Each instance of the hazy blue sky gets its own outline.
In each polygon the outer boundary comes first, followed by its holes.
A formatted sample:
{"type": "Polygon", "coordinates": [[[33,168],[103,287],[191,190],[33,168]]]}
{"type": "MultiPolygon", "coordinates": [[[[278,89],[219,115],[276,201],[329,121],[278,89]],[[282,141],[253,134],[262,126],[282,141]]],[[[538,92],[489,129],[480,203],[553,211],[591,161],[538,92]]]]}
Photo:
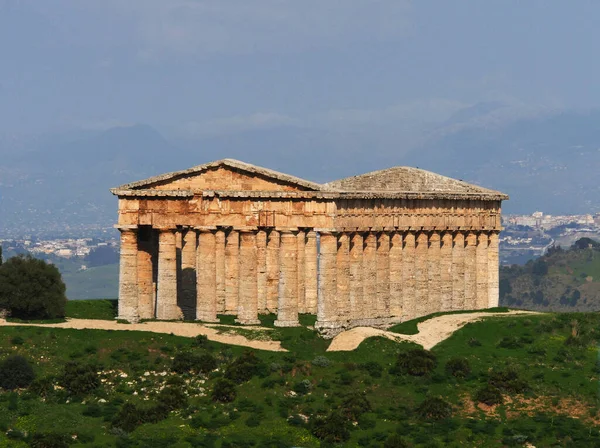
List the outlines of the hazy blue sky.
{"type": "Polygon", "coordinates": [[[479,102],[498,101],[512,105],[515,113],[535,113],[548,109],[597,107],[600,103],[600,60],[598,56],[600,5],[599,0],[435,0],[0,0],[0,132],[24,132],[76,127],[102,128],[117,124],[148,123],[172,135],[194,137],[284,126],[302,126],[332,130],[363,128],[372,133],[393,129],[406,130],[444,120],[456,111],[479,102]]]}

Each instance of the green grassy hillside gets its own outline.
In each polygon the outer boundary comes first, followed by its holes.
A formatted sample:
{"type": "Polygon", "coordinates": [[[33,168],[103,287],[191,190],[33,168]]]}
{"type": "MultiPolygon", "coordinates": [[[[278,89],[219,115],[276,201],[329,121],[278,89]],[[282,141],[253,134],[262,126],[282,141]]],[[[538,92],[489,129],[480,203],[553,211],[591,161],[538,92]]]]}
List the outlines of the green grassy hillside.
{"type": "Polygon", "coordinates": [[[505,306],[538,310],[567,311],[593,311],[600,310],[600,244],[588,239],[581,239],[569,249],[553,248],[549,250],[547,254],[522,266],[515,265],[502,267],[500,271],[500,304],[505,306]]]}
{"type": "MultiPolygon", "coordinates": [[[[275,329],[275,335],[290,352],[262,352],[195,339],[141,332],[54,329],[35,327],[5,327],[0,330],[0,361],[12,354],[22,355],[32,362],[38,379],[27,389],[14,392],[0,391],[0,447],[55,446],[122,447],[308,447],[331,446],[366,447],[495,447],[532,445],[536,446],[599,447],[598,349],[600,315],[587,313],[492,317],[465,327],[427,353],[414,345],[375,338],[366,340],[353,352],[325,352],[329,343],[307,328],[275,329]],[[480,401],[502,400],[501,404],[491,406],[480,401]],[[43,445],[51,437],[62,444],[43,445]]],[[[83,301],[68,314],[86,318],[86,314],[109,316],[112,303],[85,305],[83,301]]]]}

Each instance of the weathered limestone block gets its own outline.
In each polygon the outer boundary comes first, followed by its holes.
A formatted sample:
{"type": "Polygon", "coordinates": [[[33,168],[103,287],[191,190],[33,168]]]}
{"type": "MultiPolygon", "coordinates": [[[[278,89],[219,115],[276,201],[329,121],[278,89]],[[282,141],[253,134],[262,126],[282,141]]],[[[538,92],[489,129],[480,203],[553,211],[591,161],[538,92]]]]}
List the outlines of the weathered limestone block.
{"type": "Polygon", "coordinates": [[[427,232],[419,232],[416,239],[415,258],[415,280],[416,282],[415,293],[416,316],[423,316],[429,314],[429,289],[428,262],[429,238],[427,232]]]}
{"type": "Polygon", "coordinates": [[[486,232],[480,232],[477,236],[476,259],[476,283],[477,287],[476,294],[476,303],[477,309],[484,309],[488,307],[489,301],[489,288],[488,251],[488,236],[486,232]]]}
{"type": "Polygon", "coordinates": [[[390,236],[388,232],[381,232],[377,237],[377,271],[376,275],[377,285],[377,312],[376,317],[380,318],[385,317],[389,317],[390,313],[390,236]]]}
{"type": "Polygon", "coordinates": [[[362,317],[363,295],[363,235],[357,232],[352,234],[350,245],[350,264],[349,268],[350,282],[349,300],[350,316],[353,319],[358,319],[362,317]]]}
{"type": "Polygon", "coordinates": [[[464,276],[465,278],[464,309],[469,310],[477,309],[477,305],[476,301],[477,295],[477,259],[476,255],[477,235],[473,232],[468,232],[465,242],[465,259],[464,276]]]}
{"type": "Polygon", "coordinates": [[[499,307],[499,236],[497,231],[492,231],[489,236],[488,257],[489,285],[488,290],[489,293],[488,308],[499,307]]]}
{"type": "Polygon", "coordinates": [[[138,310],[140,319],[151,319],[155,317],[155,295],[153,271],[154,272],[153,261],[155,250],[152,237],[151,232],[147,232],[143,240],[141,230],[138,236],[137,270],[138,280],[138,310]]]}
{"type": "Polygon", "coordinates": [[[431,314],[440,310],[442,301],[440,277],[441,277],[441,233],[433,231],[429,237],[429,245],[427,261],[428,285],[428,310],[427,314],[431,314]]]}
{"type": "Polygon", "coordinates": [[[280,232],[280,242],[279,263],[280,267],[279,290],[278,312],[277,319],[274,323],[275,326],[282,327],[299,326],[298,315],[298,267],[297,252],[298,248],[297,237],[297,231],[284,230],[280,232]]]}
{"type": "Polygon", "coordinates": [[[225,252],[226,234],[223,228],[217,228],[215,235],[215,244],[216,246],[215,253],[216,275],[217,313],[225,313],[226,305],[225,306],[226,298],[226,283],[225,260],[225,252]]]}
{"type": "Polygon", "coordinates": [[[338,316],[337,315],[339,321],[346,320],[351,318],[350,311],[350,272],[349,235],[346,233],[340,233],[338,237],[336,262],[337,268],[336,279],[337,277],[337,291],[336,304],[338,316]]]}
{"type": "Polygon", "coordinates": [[[226,236],[225,257],[225,273],[226,277],[225,282],[225,312],[228,314],[237,314],[238,304],[239,282],[239,232],[233,228],[226,236]]]}
{"type": "Polygon", "coordinates": [[[240,269],[239,284],[238,317],[235,321],[242,324],[260,324],[258,317],[257,274],[257,257],[256,234],[255,230],[241,230],[239,262],[240,269]]]}
{"type": "Polygon", "coordinates": [[[193,321],[196,317],[196,287],[197,239],[197,235],[196,231],[192,229],[187,229],[183,235],[181,253],[181,296],[179,301],[181,310],[183,314],[184,319],[193,321]]]}
{"type": "Polygon", "coordinates": [[[156,314],[158,319],[169,320],[181,319],[182,315],[177,303],[178,282],[177,281],[177,254],[175,229],[160,229],[159,238],[158,271],[157,300],[157,310],[156,314]]]}
{"type": "Polygon", "coordinates": [[[407,232],[404,236],[402,273],[403,279],[403,320],[410,320],[417,316],[417,310],[415,301],[417,296],[416,293],[415,263],[416,251],[415,253],[416,240],[415,233],[411,232],[407,232]]]}
{"type": "Polygon", "coordinates": [[[440,311],[449,311],[452,309],[453,273],[453,262],[452,258],[453,254],[453,237],[451,232],[444,232],[442,236],[440,258],[440,289],[441,299],[440,311]]]}
{"type": "Polygon", "coordinates": [[[372,232],[367,232],[364,238],[363,261],[363,282],[364,288],[363,293],[362,318],[376,318],[377,317],[377,238],[376,234],[372,232]]]}
{"type": "Polygon", "coordinates": [[[267,302],[267,262],[266,264],[267,256],[267,232],[263,229],[259,229],[256,235],[257,257],[257,285],[258,307],[259,313],[268,313],[267,302]]]}
{"type": "Polygon", "coordinates": [[[217,315],[217,280],[216,257],[216,233],[214,229],[210,228],[199,228],[198,248],[197,249],[197,280],[196,315],[196,319],[205,322],[218,322],[217,315]]]}
{"type": "Polygon", "coordinates": [[[402,255],[403,243],[402,238],[402,234],[398,232],[392,232],[390,243],[389,262],[390,266],[389,270],[390,294],[390,316],[393,317],[400,318],[403,314],[402,261],[403,263],[402,255]]]}
{"type": "Polygon", "coordinates": [[[319,230],[320,236],[320,257],[318,293],[318,302],[317,321],[314,326],[325,337],[332,337],[340,331],[342,325],[338,320],[338,316],[336,299],[337,289],[337,235],[331,231],[323,230],[319,230]]]}
{"type": "Polygon", "coordinates": [[[466,309],[465,306],[465,240],[464,233],[460,232],[456,232],[454,236],[454,241],[452,259],[453,290],[452,293],[452,310],[459,310],[466,309]]]}
{"type": "Polygon", "coordinates": [[[305,294],[306,312],[312,314],[316,314],[317,312],[318,289],[317,280],[318,273],[317,272],[318,261],[317,242],[317,236],[315,230],[309,230],[306,234],[305,257],[305,294]]]}
{"type": "Polygon", "coordinates": [[[299,313],[307,313],[306,292],[306,286],[305,282],[306,276],[306,231],[300,230],[297,235],[297,258],[298,268],[297,272],[298,278],[297,282],[298,290],[298,309],[299,313]]]}
{"type": "Polygon", "coordinates": [[[279,254],[280,248],[280,232],[274,229],[269,232],[267,242],[266,264],[267,274],[267,283],[266,287],[267,297],[267,308],[270,313],[277,312],[278,305],[279,289],[280,263],[280,258],[279,254]]]}
{"type": "Polygon", "coordinates": [[[119,289],[118,318],[126,320],[130,322],[136,322],[139,320],[138,301],[138,254],[137,229],[131,228],[120,228],[120,240],[121,245],[119,289]]]}

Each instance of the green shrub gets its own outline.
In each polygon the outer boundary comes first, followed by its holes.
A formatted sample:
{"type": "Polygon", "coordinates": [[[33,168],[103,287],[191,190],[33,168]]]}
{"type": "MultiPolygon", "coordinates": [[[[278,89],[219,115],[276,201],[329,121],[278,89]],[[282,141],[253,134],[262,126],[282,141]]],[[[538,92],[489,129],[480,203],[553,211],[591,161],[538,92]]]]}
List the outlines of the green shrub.
{"type": "Polygon", "coordinates": [[[312,424],[312,432],[314,436],[328,443],[341,443],[347,441],[350,437],[351,424],[345,416],[338,412],[333,411],[326,416],[313,419],[312,424]]]}
{"type": "Polygon", "coordinates": [[[312,390],[312,384],[309,379],[304,379],[304,380],[297,382],[294,386],[293,390],[297,393],[301,395],[304,395],[308,393],[312,390]]]}
{"type": "Polygon", "coordinates": [[[395,364],[390,371],[391,374],[402,375],[422,376],[429,375],[434,369],[437,362],[434,354],[421,348],[411,350],[399,354],[395,364]]]}
{"type": "Polygon", "coordinates": [[[16,336],[11,339],[11,344],[16,345],[20,345],[24,344],[24,339],[20,336],[16,336]]]}
{"type": "Polygon", "coordinates": [[[60,379],[60,385],[66,389],[71,395],[85,395],[97,389],[100,385],[100,381],[97,372],[97,367],[94,365],[81,363],[72,361],[65,364],[63,375],[60,379]]]}
{"type": "Polygon", "coordinates": [[[465,358],[459,357],[461,358],[452,358],[446,363],[445,370],[447,374],[456,378],[463,379],[469,376],[471,372],[471,368],[468,360],[465,358]]]}
{"type": "Polygon", "coordinates": [[[260,426],[261,420],[261,418],[259,414],[252,414],[245,422],[246,426],[251,427],[256,427],[260,426]]]}
{"type": "Polygon", "coordinates": [[[371,377],[376,378],[380,378],[382,375],[383,371],[383,367],[378,362],[374,361],[370,361],[360,365],[361,369],[366,371],[371,377]]]}
{"type": "Polygon", "coordinates": [[[451,417],[452,413],[452,408],[450,404],[438,397],[428,397],[415,409],[416,413],[422,420],[437,421],[451,417]]]}
{"type": "Polygon", "coordinates": [[[237,383],[246,382],[256,375],[261,376],[268,376],[268,367],[257,357],[253,351],[246,351],[238,358],[231,363],[227,368],[225,372],[225,377],[237,383]]]}
{"type": "Polygon", "coordinates": [[[173,410],[181,408],[185,406],[187,402],[187,398],[182,389],[177,387],[166,387],[160,391],[157,397],[157,401],[163,406],[169,410],[173,410]]]}
{"type": "Polygon", "coordinates": [[[401,436],[397,434],[394,434],[389,437],[388,437],[383,446],[383,448],[409,448],[411,445],[408,444],[401,436]]]}
{"type": "Polygon", "coordinates": [[[50,433],[35,433],[31,438],[29,442],[29,446],[33,448],[65,448],[70,446],[74,442],[70,435],[66,434],[50,433]]]}
{"type": "Polygon", "coordinates": [[[217,361],[215,357],[207,353],[199,356],[188,352],[183,352],[181,353],[177,353],[173,359],[171,369],[180,374],[192,372],[201,373],[209,373],[217,368],[217,361]]]}
{"type": "Polygon", "coordinates": [[[28,256],[20,256],[11,258],[0,266],[0,309],[8,310],[11,316],[24,319],[48,319],[61,318],[65,316],[66,298],[65,294],[66,288],[62,280],[61,275],[57,267],[44,261],[28,256]]]}
{"type": "Polygon", "coordinates": [[[215,383],[212,393],[212,397],[213,401],[224,402],[231,402],[235,400],[237,393],[235,383],[229,380],[224,378],[219,378],[215,383]]]}
{"type": "Polygon", "coordinates": [[[0,388],[11,390],[28,387],[32,383],[35,378],[35,374],[30,364],[27,359],[19,355],[11,355],[0,363],[0,388]]]}
{"type": "Polygon", "coordinates": [[[331,365],[331,361],[327,358],[324,356],[318,356],[313,359],[311,363],[316,366],[321,367],[327,367],[331,365]]]}
{"type": "Polygon", "coordinates": [[[481,388],[477,391],[474,398],[478,402],[483,403],[489,406],[497,405],[502,404],[503,400],[502,394],[500,390],[496,387],[492,385],[488,384],[481,388]]]}
{"type": "Polygon", "coordinates": [[[360,392],[354,392],[345,396],[341,404],[340,409],[341,413],[347,418],[352,421],[356,421],[363,413],[371,411],[372,409],[371,405],[365,394],[360,392]]]}
{"type": "Polygon", "coordinates": [[[510,367],[502,370],[495,370],[489,373],[488,384],[508,393],[522,393],[529,389],[527,382],[521,379],[517,371],[513,368],[510,367]]]}

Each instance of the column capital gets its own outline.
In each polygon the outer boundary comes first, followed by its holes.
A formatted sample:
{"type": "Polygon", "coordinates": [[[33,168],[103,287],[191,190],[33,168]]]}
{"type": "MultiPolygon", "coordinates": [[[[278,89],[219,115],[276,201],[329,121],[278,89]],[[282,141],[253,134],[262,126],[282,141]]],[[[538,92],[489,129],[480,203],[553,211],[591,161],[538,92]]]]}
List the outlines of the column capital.
{"type": "Polygon", "coordinates": [[[200,232],[212,232],[217,230],[217,227],[215,226],[197,226],[193,227],[194,230],[198,230],[200,232]]]}
{"type": "Polygon", "coordinates": [[[315,228],[314,230],[319,233],[322,234],[336,234],[340,233],[339,229],[333,228],[315,228]]]}
{"type": "Polygon", "coordinates": [[[254,226],[246,226],[242,227],[237,227],[234,229],[241,233],[254,233],[258,231],[258,227],[254,226]]]}
{"type": "Polygon", "coordinates": [[[139,230],[139,227],[136,225],[114,225],[113,227],[121,232],[126,232],[130,231],[135,232],[139,230]]]}
{"type": "Polygon", "coordinates": [[[162,232],[174,232],[178,230],[177,227],[173,226],[155,226],[154,228],[159,231],[162,232]]]}
{"type": "Polygon", "coordinates": [[[294,233],[299,231],[300,230],[296,227],[275,227],[274,229],[279,232],[282,233],[294,233]]]}

